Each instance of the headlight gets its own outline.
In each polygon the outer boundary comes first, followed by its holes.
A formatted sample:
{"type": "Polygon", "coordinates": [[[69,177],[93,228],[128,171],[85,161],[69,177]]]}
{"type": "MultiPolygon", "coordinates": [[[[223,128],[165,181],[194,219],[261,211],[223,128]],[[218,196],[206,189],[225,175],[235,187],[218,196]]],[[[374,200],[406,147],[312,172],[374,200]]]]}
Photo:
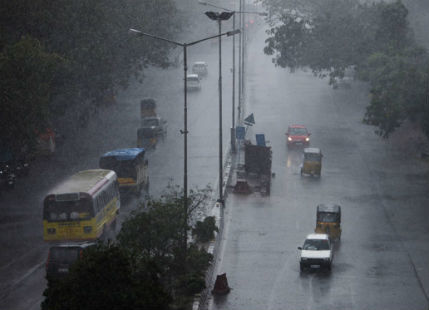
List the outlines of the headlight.
{"type": "Polygon", "coordinates": [[[306,137],[305,140],[307,142],[309,142],[310,138],[308,137],[306,137]]]}
{"type": "Polygon", "coordinates": [[[292,138],[290,137],[288,137],[288,141],[292,141],[292,138]]]}

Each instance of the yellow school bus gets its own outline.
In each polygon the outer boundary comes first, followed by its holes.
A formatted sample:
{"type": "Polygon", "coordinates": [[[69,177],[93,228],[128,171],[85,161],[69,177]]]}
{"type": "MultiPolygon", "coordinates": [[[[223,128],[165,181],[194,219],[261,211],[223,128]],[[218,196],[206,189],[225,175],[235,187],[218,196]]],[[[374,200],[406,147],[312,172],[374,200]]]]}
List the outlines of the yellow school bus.
{"type": "Polygon", "coordinates": [[[120,201],[119,190],[116,173],[114,171],[101,169],[95,169],[81,171],[73,175],[60,184],[45,197],[43,205],[43,230],[44,240],[48,242],[79,241],[85,241],[94,240],[105,235],[109,229],[115,229],[116,221],[120,208],[120,201]]]}

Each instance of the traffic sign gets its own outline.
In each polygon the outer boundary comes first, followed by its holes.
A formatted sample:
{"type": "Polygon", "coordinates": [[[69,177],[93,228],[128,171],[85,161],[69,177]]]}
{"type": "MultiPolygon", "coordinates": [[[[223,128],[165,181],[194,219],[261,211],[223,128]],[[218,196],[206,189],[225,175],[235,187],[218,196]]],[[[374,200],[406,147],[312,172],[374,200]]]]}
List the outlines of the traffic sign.
{"type": "Polygon", "coordinates": [[[255,123],[254,115],[252,112],[249,116],[244,119],[244,124],[248,125],[249,126],[253,126],[255,123]]]}

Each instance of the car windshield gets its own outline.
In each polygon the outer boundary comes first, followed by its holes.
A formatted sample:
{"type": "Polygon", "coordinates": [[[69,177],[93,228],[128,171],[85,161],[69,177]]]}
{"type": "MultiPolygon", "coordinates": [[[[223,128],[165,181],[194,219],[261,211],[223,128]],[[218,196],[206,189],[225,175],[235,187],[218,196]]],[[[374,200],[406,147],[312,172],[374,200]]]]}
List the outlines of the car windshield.
{"type": "Polygon", "coordinates": [[[339,214],[335,213],[323,212],[319,212],[318,215],[318,221],[323,222],[332,223],[339,222],[339,214]]]}
{"type": "Polygon", "coordinates": [[[306,239],[303,246],[303,250],[329,250],[329,244],[328,240],[318,239],[306,239]]]}
{"type": "Polygon", "coordinates": [[[308,133],[306,129],[304,128],[290,128],[289,130],[289,134],[292,135],[307,135],[308,133]]]}
{"type": "Polygon", "coordinates": [[[143,121],[142,125],[145,126],[158,126],[159,124],[159,120],[157,119],[143,119],[143,121]]]}

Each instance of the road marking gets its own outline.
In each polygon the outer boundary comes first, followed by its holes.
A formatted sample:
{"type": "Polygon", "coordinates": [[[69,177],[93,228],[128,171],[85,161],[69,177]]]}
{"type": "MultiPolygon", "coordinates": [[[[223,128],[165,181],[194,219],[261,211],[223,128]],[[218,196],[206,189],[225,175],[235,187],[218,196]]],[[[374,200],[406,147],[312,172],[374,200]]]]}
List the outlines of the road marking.
{"type": "Polygon", "coordinates": [[[28,270],[26,273],[12,283],[10,286],[3,289],[2,295],[0,296],[0,300],[4,300],[15,287],[16,287],[28,277],[30,276],[36,271],[44,265],[45,263],[46,262],[42,261],[28,270]]]}

